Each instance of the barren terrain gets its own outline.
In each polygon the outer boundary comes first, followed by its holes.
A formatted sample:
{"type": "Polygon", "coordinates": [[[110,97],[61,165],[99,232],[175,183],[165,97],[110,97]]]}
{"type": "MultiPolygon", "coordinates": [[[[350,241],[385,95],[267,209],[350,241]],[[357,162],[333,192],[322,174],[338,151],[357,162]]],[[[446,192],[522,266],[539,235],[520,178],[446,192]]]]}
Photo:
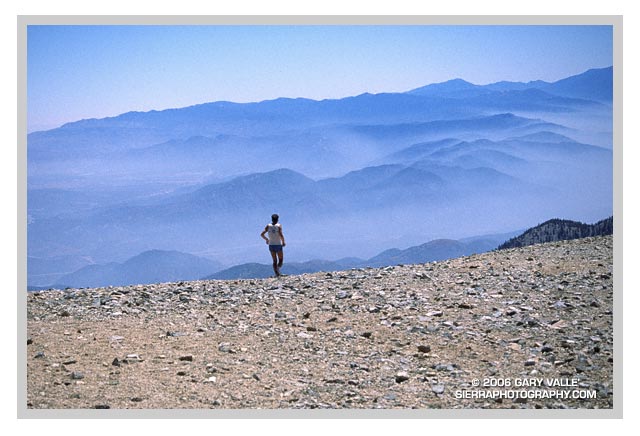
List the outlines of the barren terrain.
{"type": "Polygon", "coordinates": [[[537,245],[424,264],[309,274],[259,280],[201,281],[29,293],[27,307],[27,408],[44,409],[272,409],[591,408],[613,408],[613,245],[611,236],[537,245]]]}

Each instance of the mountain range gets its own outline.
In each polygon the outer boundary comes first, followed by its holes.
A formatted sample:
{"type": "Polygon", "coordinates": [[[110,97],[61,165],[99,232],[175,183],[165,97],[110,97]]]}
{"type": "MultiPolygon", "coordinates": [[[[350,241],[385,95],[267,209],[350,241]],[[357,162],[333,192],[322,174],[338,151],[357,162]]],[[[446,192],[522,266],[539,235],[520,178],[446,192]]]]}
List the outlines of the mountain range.
{"type": "Polygon", "coordinates": [[[72,273],[62,276],[58,281],[63,284],[55,287],[99,287],[170,282],[182,280],[195,280],[220,269],[221,264],[201,257],[175,251],[150,250],[142,253],[122,263],[95,264],[86,266],[72,273]]]}
{"type": "Polygon", "coordinates": [[[410,94],[418,95],[447,96],[454,98],[464,98],[482,96],[490,96],[496,92],[511,92],[526,91],[531,95],[535,95],[534,90],[545,94],[565,98],[586,100],[611,103],[613,98],[613,88],[612,67],[607,68],[592,69],[582,74],[570,77],[551,83],[541,80],[526,82],[515,82],[503,81],[486,85],[475,85],[461,79],[455,79],[442,83],[429,85],[409,91],[410,94]]]}
{"type": "MultiPolygon", "coordinates": [[[[301,263],[285,263],[281,270],[283,274],[293,275],[323,271],[336,271],[354,268],[379,267],[403,264],[415,264],[443,260],[490,251],[496,248],[500,242],[509,235],[492,235],[463,241],[442,239],[435,240],[416,246],[400,249],[395,248],[386,250],[367,260],[355,258],[347,258],[334,261],[314,260],[301,263]]],[[[221,279],[264,278],[273,276],[272,265],[256,263],[249,263],[235,266],[205,277],[204,280],[221,279]]]]}
{"type": "Polygon", "coordinates": [[[393,246],[414,246],[437,239],[461,240],[474,235],[511,232],[557,215],[589,222],[612,214],[612,67],[590,71],[552,83],[537,81],[526,83],[501,82],[479,86],[459,79],[399,93],[366,94],[335,100],[279,99],[254,103],[213,102],[179,109],[126,113],[115,117],[77,121],[56,129],[28,134],[28,282],[32,287],[57,283],[75,267],[107,265],[117,269],[138,254],[152,250],[194,253],[225,266],[264,261],[264,248],[258,235],[273,212],[280,214],[289,244],[287,260],[302,264],[313,259],[371,258],[393,246]]]}
{"type": "MultiPolygon", "coordinates": [[[[596,236],[609,235],[613,233],[613,216],[593,224],[586,224],[569,220],[552,219],[524,231],[457,240],[440,239],[404,249],[395,248],[386,250],[367,260],[356,258],[345,258],[334,261],[322,260],[314,260],[303,262],[287,262],[282,269],[283,274],[294,275],[323,271],[328,272],[356,268],[370,268],[408,264],[417,264],[438,261],[487,252],[497,249],[517,248],[534,244],[596,236]]],[[[183,253],[152,250],[134,257],[121,264],[115,263],[86,266],[61,278],[61,284],[50,286],[54,288],[120,286],[205,279],[210,280],[251,279],[273,277],[272,265],[260,263],[246,263],[223,269],[221,265],[203,258],[183,253]]],[[[47,288],[34,287],[29,290],[38,290],[47,288]]]]}
{"type": "MultiPolygon", "coordinates": [[[[99,287],[147,284],[188,280],[241,279],[264,278],[274,276],[271,264],[253,263],[246,263],[223,269],[221,265],[204,258],[174,251],[151,250],[133,257],[122,263],[95,264],[84,266],[76,271],[61,277],[58,284],[47,287],[31,287],[30,290],[36,290],[54,288],[58,289],[84,287],[99,287]]],[[[506,234],[483,236],[460,241],[440,239],[405,249],[389,249],[367,260],[356,258],[345,258],[333,261],[316,259],[304,262],[286,262],[282,269],[283,274],[294,275],[324,271],[335,271],[356,268],[422,263],[453,258],[493,250],[501,243],[516,232],[506,234]]]]}

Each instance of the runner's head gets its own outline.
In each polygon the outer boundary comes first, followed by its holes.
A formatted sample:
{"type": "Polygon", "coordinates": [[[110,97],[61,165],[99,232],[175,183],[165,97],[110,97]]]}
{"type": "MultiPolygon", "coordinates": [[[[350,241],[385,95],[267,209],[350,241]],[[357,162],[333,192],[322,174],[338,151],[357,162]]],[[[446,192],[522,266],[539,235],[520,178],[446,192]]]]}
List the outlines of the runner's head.
{"type": "Polygon", "coordinates": [[[277,224],[279,219],[279,218],[278,214],[274,214],[271,216],[272,222],[272,224],[277,224]]]}

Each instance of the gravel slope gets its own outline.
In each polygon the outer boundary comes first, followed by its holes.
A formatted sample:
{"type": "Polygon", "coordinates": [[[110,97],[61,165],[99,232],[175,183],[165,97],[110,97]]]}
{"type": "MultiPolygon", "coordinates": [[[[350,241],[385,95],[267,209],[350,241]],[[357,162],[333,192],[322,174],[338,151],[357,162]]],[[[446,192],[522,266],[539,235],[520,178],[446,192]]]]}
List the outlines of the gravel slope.
{"type": "Polygon", "coordinates": [[[123,287],[40,292],[28,294],[27,408],[214,409],[284,409],[583,408],[613,408],[613,245],[611,236],[537,245],[425,264],[313,274],[260,280],[199,281],[123,287]]]}

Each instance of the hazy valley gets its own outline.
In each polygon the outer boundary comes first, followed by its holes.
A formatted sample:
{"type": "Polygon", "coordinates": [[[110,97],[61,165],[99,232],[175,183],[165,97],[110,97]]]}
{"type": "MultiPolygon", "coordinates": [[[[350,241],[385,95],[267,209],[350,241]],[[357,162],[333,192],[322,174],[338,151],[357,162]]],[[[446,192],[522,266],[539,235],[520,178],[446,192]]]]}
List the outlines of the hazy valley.
{"type": "Polygon", "coordinates": [[[146,253],[181,253],[165,264],[157,256],[146,266],[155,282],[202,278],[240,264],[269,262],[265,246],[258,236],[272,213],[279,213],[287,236],[286,259],[294,272],[305,272],[304,263],[319,259],[331,268],[358,266],[358,260],[370,260],[390,249],[404,250],[439,240],[455,240],[501,234],[505,239],[490,242],[496,246],[522,231],[554,217],[594,223],[613,214],[612,68],[604,68],[555,82],[499,83],[482,86],[456,80],[395,94],[367,94],[336,100],[280,99],[255,103],[214,102],[180,109],[126,113],[112,118],[84,120],[28,135],[28,283],[31,287],[65,283],[61,279],[75,274],[73,286],[90,285],[96,276],[81,276],[92,269],[109,278],[108,268],[123,276],[128,261],[146,253]],[[189,255],[207,262],[182,277],[172,274],[172,265],[189,264],[189,255]]]}

